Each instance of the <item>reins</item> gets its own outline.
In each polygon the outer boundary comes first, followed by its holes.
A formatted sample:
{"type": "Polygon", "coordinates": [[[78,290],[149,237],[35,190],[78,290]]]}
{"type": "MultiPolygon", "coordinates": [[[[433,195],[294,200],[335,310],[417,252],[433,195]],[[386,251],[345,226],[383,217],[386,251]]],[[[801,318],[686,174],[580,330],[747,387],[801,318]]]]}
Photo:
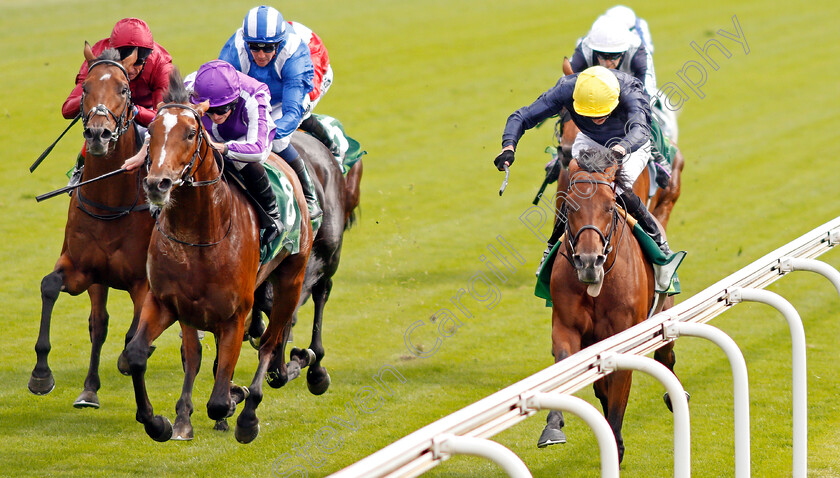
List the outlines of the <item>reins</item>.
{"type": "MultiPolygon", "coordinates": [[[[198,125],[199,130],[196,136],[196,146],[189,162],[182,171],[178,180],[174,182],[173,186],[203,187],[218,183],[224,175],[224,158],[217,158],[217,152],[210,147],[209,143],[204,141],[204,135],[207,134],[197,111],[190,106],[178,103],[170,103],[161,106],[158,110],[158,114],[163,110],[169,108],[177,108],[186,110],[192,113],[198,125]],[[214,159],[218,159],[220,172],[216,177],[210,180],[196,181],[194,177],[204,163],[208,147],[214,159]],[[195,163],[200,155],[202,160],[195,163]],[[204,145],[204,154],[200,153],[204,145]]],[[[160,215],[156,219],[156,228],[166,238],[177,243],[194,247],[208,247],[217,245],[227,238],[232,228],[232,193],[228,185],[228,200],[231,205],[227,229],[223,237],[217,241],[209,243],[193,243],[181,240],[165,232],[160,225],[160,215]]]]}

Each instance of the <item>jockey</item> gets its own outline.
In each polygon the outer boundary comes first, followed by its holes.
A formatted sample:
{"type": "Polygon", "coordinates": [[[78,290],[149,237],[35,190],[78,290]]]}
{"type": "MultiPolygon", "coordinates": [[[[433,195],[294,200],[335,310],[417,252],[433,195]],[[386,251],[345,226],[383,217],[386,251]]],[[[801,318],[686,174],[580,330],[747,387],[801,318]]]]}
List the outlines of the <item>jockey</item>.
{"type": "MultiPolygon", "coordinates": [[[[621,6],[617,6],[608,10],[606,14],[599,17],[593,24],[587,36],[579,40],[570,62],[573,72],[579,72],[589,67],[597,65],[619,70],[634,76],[644,84],[644,89],[648,96],[654,100],[655,116],[660,123],[666,123],[671,138],[676,139],[674,135],[676,128],[669,125],[675,125],[675,118],[673,112],[666,110],[658,100],[656,78],[652,55],[652,44],[645,22],[636,28],[637,19],[631,9],[621,6]]],[[[657,165],[665,174],[656,174],[657,184],[663,188],[667,187],[671,170],[667,160],[655,150],[653,157],[657,165]]]]}
{"type": "MultiPolygon", "coordinates": [[[[208,141],[213,148],[222,153],[225,160],[240,172],[247,189],[273,221],[265,229],[262,240],[264,245],[270,242],[282,231],[283,223],[270,182],[263,165],[271,151],[271,140],[274,136],[275,126],[271,119],[270,95],[266,85],[239,72],[226,62],[219,60],[213,60],[201,66],[198,71],[190,74],[184,80],[185,87],[191,91],[191,100],[195,105],[209,101],[209,107],[201,120],[209,137],[208,141]]],[[[139,154],[127,160],[123,167],[130,170],[143,164],[148,146],[148,138],[139,154]]]]}
{"type": "Polygon", "coordinates": [[[271,116],[277,129],[271,149],[289,163],[300,179],[310,215],[313,220],[322,214],[312,181],[303,161],[291,142],[291,136],[314,106],[308,94],[313,90],[314,69],[309,49],[306,44],[276,9],[264,5],[251,9],[245,16],[242,27],[236,31],[222,48],[219,58],[228,62],[237,70],[266,84],[270,90],[272,111],[271,116]]]}
{"type": "MultiPolygon", "coordinates": [[[[595,65],[579,73],[562,77],[555,86],[544,93],[532,104],[519,109],[509,116],[502,138],[502,151],[493,162],[499,170],[514,163],[514,152],[517,144],[524,132],[566,108],[580,130],[572,146],[572,157],[577,158],[583,149],[593,149],[600,151],[611,150],[616,157],[622,158],[619,162],[630,183],[634,183],[645,167],[650,158],[650,106],[641,81],[625,73],[595,65]]],[[[644,230],[659,246],[663,253],[670,254],[670,249],[655,220],[640,199],[631,190],[625,191],[618,185],[615,191],[626,211],[636,218],[644,230]]],[[[559,217],[543,257],[543,262],[565,229],[566,221],[564,211],[560,211],[559,217]]]]}
{"type": "MultiPolygon", "coordinates": [[[[98,57],[105,49],[112,48],[117,49],[121,59],[126,59],[136,48],[137,56],[135,63],[127,68],[132,101],[137,108],[134,121],[145,128],[154,118],[157,104],[161,102],[169,84],[169,76],[172,66],[171,56],[164,48],[155,42],[148,26],[143,20],[136,18],[124,18],[116,23],[109,38],[102,39],[92,46],[92,53],[98,57]]],[[[62,115],[67,119],[74,119],[81,111],[82,85],[88,74],[88,64],[84,61],[75,79],[75,86],[62,107],[62,115]]],[[[70,181],[70,185],[78,183],[81,176],[83,158],[83,151],[77,162],[70,181]]]]}

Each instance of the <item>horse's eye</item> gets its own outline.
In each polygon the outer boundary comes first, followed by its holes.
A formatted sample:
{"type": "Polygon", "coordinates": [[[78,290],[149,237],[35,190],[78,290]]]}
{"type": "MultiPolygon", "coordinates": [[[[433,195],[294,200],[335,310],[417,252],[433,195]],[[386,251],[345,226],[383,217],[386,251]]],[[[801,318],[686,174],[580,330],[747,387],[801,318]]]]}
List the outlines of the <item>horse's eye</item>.
{"type": "Polygon", "coordinates": [[[195,138],[196,134],[196,130],[194,129],[193,129],[189,131],[187,138],[188,140],[192,140],[195,138]]]}
{"type": "Polygon", "coordinates": [[[129,88],[126,86],[125,88],[124,86],[121,92],[122,95],[127,95],[129,91],[129,88]]]}

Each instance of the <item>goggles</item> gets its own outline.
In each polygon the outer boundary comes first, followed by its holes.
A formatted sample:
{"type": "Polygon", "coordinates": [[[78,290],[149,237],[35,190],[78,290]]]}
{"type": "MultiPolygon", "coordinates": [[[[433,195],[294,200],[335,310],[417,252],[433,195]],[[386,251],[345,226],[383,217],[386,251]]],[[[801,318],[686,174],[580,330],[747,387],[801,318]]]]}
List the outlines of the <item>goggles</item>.
{"type": "Polygon", "coordinates": [[[273,43],[249,43],[248,46],[251,51],[260,51],[266,53],[271,53],[276,50],[277,44],[273,43]]]}

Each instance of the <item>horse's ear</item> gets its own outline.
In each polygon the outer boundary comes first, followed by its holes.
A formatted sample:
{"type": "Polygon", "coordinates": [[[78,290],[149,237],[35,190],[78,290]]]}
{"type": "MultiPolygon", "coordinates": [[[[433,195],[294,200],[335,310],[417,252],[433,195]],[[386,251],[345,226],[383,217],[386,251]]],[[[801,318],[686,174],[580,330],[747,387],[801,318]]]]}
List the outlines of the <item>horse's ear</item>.
{"type": "Polygon", "coordinates": [[[194,106],[195,110],[199,113],[200,116],[204,116],[206,112],[209,108],[209,100],[206,100],[201,103],[197,105],[194,106]]]}
{"type": "Polygon", "coordinates": [[[569,60],[568,57],[564,57],[562,68],[565,76],[574,74],[569,60]]]}
{"type": "Polygon", "coordinates": [[[89,64],[95,60],[95,56],[92,51],[92,49],[90,45],[86,40],[85,42],[84,51],[84,55],[85,59],[89,64]]]}
{"type": "Polygon", "coordinates": [[[137,57],[138,49],[135,47],[131,54],[121,61],[121,63],[127,71],[129,67],[133,66],[137,59],[137,57]]]}
{"type": "Polygon", "coordinates": [[[162,101],[160,102],[156,105],[156,110],[160,110],[160,108],[166,103],[162,101]]]}

